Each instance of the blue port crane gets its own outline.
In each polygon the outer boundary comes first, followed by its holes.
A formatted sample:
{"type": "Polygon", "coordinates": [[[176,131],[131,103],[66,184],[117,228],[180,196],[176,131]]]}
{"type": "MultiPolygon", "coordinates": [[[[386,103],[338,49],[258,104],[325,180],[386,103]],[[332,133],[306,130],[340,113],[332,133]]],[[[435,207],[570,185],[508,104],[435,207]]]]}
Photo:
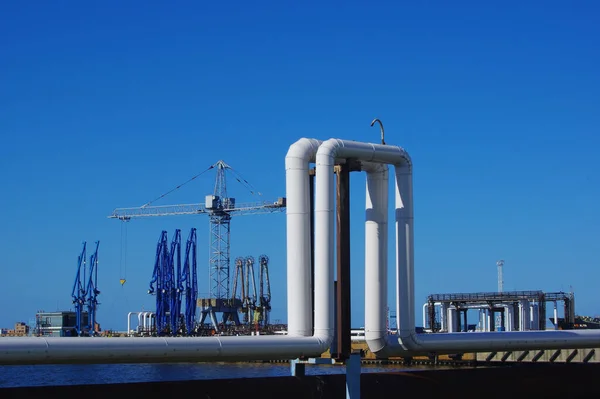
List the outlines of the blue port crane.
{"type": "Polygon", "coordinates": [[[75,279],[71,294],[73,303],[75,306],[76,319],[75,328],[75,334],[80,337],[83,334],[82,327],[83,320],[82,319],[83,308],[86,302],[86,281],[85,277],[86,257],[86,242],[83,242],[83,248],[77,260],[77,266],[75,279]]]}
{"type": "Polygon", "coordinates": [[[202,309],[202,322],[209,313],[212,321],[216,320],[215,313],[223,313],[224,321],[236,319],[237,310],[229,304],[230,294],[230,224],[232,216],[272,213],[285,211],[286,200],[283,196],[272,202],[266,201],[254,203],[236,203],[235,198],[228,197],[226,181],[226,171],[233,173],[237,181],[248,189],[253,194],[262,195],[254,189],[251,184],[230,166],[220,159],[204,171],[142,206],[129,208],[116,208],[108,218],[118,219],[124,222],[136,218],[142,218],[160,216],[187,215],[208,215],[210,230],[209,261],[209,280],[210,298],[216,301],[206,301],[212,305],[202,309]],[[151,204],[185,185],[207,172],[216,169],[217,172],[213,194],[206,196],[204,203],[199,203],[155,206],[151,204]]]}
{"type": "Polygon", "coordinates": [[[169,327],[167,316],[169,312],[170,302],[168,292],[168,272],[169,254],[167,231],[162,231],[157,246],[153,274],[148,293],[156,295],[156,312],[155,316],[156,328],[156,333],[160,336],[165,335],[169,327]]]}
{"type": "Polygon", "coordinates": [[[184,293],[186,298],[184,320],[185,324],[185,333],[192,336],[195,332],[195,317],[197,305],[198,286],[197,283],[197,245],[196,228],[192,228],[189,235],[186,243],[185,258],[183,269],[178,276],[178,290],[179,300],[181,304],[181,295],[184,293]]]}
{"type": "Polygon", "coordinates": [[[170,331],[171,335],[176,336],[180,329],[181,301],[180,286],[179,282],[181,273],[181,231],[176,228],[171,244],[171,248],[169,254],[169,261],[167,270],[167,274],[169,279],[168,285],[168,289],[170,304],[169,320],[170,324],[170,331]]]}
{"type": "Polygon", "coordinates": [[[96,316],[98,304],[97,298],[100,293],[97,280],[98,276],[98,255],[99,241],[96,241],[96,247],[94,252],[90,257],[89,276],[87,284],[85,301],[87,305],[88,321],[87,331],[89,335],[96,335],[96,316]]]}

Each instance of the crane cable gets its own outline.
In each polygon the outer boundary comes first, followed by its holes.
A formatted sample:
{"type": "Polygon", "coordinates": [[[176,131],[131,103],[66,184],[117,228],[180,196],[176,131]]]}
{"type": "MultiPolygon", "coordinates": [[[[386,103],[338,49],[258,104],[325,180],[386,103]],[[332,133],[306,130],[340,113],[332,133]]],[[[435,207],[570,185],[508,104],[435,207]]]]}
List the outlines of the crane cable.
{"type": "Polygon", "coordinates": [[[262,196],[262,193],[256,190],[257,189],[244,178],[241,175],[241,174],[228,165],[228,169],[234,174],[234,178],[241,184],[245,186],[250,192],[252,195],[257,194],[258,196],[262,196]]]}
{"type": "Polygon", "coordinates": [[[128,221],[123,219],[121,226],[121,244],[119,274],[121,287],[125,284],[126,280],[127,258],[127,226],[124,224],[128,221]]]}
{"type": "Polygon", "coordinates": [[[214,165],[211,165],[210,167],[198,174],[189,179],[185,182],[179,185],[165,193],[161,195],[153,200],[148,202],[140,207],[141,208],[145,208],[151,204],[164,197],[176,190],[180,188],[184,185],[192,181],[201,176],[201,175],[214,168],[214,165]]]}

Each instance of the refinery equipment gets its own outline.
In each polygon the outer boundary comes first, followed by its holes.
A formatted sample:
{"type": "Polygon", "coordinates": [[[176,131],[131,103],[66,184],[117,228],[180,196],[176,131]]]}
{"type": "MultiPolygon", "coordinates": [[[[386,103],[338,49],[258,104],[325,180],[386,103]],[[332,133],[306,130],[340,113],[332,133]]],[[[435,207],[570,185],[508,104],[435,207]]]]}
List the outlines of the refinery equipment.
{"type": "Polygon", "coordinates": [[[197,303],[201,306],[202,320],[209,315],[214,326],[218,331],[218,325],[215,314],[221,312],[223,323],[234,321],[237,317],[237,305],[230,303],[230,223],[233,215],[247,215],[280,212],[286,209],[286,199],[282,197],[273,202],[268,202],[236,204],[235,198],[228,197],[226,182],[226,170],[234,173],[237,181],[254,193],[252,186],[227,164],[220,160],[204,171],[187,181],[157,198],[160,199],[210,170],[217,169],[214,193],[205,197],[205,203],[172,205],[150,206],[155,200],[138,207],[130,208],[116,208],[109,217],[123,221],[128,221],[134,218],[158,216],[189,215],[208,215],[210,228],[209,264],[210,298],[199,298],[197,303]]]}
{"type": "MultiPolygon", "coordinates": [[[[365,233],[365,317],[364,322],[365,340],[370,352],[380,358],[479,352],[560,349],[597,348],[600,343],[600,333],[596,330],[489,332],[434,334],[419,334],[415,326],[415,282],[413,224],[412,161],[401,147],[336,139],[324,141],[303,138],[291,146],[286,157],[286,189],[289,193],[291,212],[287,212],[287,272],[288,324],[287,335],[274,335],[179,339],[170,337],[139,339],[98,338],[98,340],[58,339],[31,337],[3,338],[0,343],[0,364],[115,363],[183,362],[300,359],[309,360],[319,357],[331,347],[336,323],[334,312],[335,227],[333,170],[335,162],[352,158],[361,162],[361,170],[367,172],[367,179],[364,229],[365,233]],[[396,300],[399,324],[393,335],[386,330],[388,298],[388,244],[394,244],[396,250],[395,263],[396,300]],[[395,190],[395,232],[393,240],[388,239],[389,222],[389,165],[394,167],[395,190]],[[311,233],[311,199],[308,170],[311,162],[316,162],[314,238],[311,233]],[[311,278],[311,241],[314,240],[314,278],[311,278]]],[[[353,354],[347,364],[347,372],[360,369],[360,354],[353,354]]],[[[293,373],[303,373],[298,360],[291,367],[293,373]]],[[[361,380],[355,373],[353,381],[361,380]]]]}
{"type": "Polygon", "coordinates": [[[71,295],[73,303],[75,306],[75,325],[74,327],[76,336],[90,335],[94,335],[96,330],[96,314],[98,302],[97,297],[100,293],[97,287],[98,261],[98,255],[99,241],[96,241],[96,248],[90,259],[89,272],[87,269],[87,244],[83,241],[83,247],[77,261],[77,269],[71,295]],[[83,311],[84,307],[87,307],[87,315],[83,311]]]}

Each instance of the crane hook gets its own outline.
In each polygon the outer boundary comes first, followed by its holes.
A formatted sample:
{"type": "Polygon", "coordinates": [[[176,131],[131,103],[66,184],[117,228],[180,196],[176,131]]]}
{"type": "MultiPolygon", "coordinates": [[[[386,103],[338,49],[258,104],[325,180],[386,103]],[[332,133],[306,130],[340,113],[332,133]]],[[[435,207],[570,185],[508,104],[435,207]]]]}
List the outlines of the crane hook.
{"type": "Polygon", "coordinates": [[[373,127],[376,122],[378,122],[380,126],[381,138],[381,144],[384,145],[385,145],[384,136],[384,128],[382,122],[377,118],[376,118],[371,122],[370,126],[373,127]]]}

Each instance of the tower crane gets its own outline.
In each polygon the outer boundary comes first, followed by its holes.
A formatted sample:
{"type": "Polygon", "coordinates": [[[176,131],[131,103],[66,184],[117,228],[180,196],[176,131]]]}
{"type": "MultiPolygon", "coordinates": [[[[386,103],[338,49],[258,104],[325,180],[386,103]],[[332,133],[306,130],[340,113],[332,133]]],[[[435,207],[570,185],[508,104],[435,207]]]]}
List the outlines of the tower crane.
{"type": "Polygon", "coordinates": [[[230,283],[230,224],[232,216],[272,213],[284,211],[287,203],[283,196],[272,202],[265,202],[236,204],[235,198],[227,196],[226,171],[232,172],[235,176],[236,180],[250,189],[254,193],[253,187],[230,166],[220,159],[204,171],[152,201],[139,207],[125,208],[116,208],[108,217],[124,221],[128,221],[134,218],[181,215],[208,215],[210,230],[209,265],[210,298],[204,298],[197,300],[202,308],[201,324],[209,314],[215,328],[218,330],[215,313],[222,313],[224,323],[235,319],[237,315],[237,309],[235,305],[230,303],[229,287],[230,283]],[[206,196],[204,203],[151,206],[153,202],[163,197],[195,179],[206,172],[216,168],[216,178],[213,194],[206,196]]]}

